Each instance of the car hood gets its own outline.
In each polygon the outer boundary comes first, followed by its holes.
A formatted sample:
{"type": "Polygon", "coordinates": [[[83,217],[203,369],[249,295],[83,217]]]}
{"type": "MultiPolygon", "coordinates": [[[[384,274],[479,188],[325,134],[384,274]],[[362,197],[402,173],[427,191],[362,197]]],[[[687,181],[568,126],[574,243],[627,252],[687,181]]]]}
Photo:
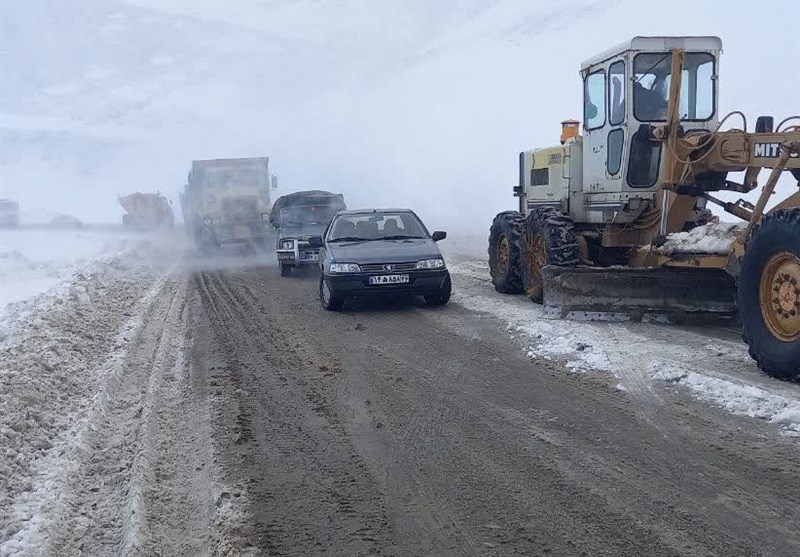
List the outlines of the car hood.
{"type": "Polygon", "coordinates": [[[327,248],[332,257],[333,261],[364,264],[375,263],[400,263],[441,257],[438,247],[432,239],[407,239],[403,240],[377,240],[361,242],[348,242],[327,244],[327,248]]]}

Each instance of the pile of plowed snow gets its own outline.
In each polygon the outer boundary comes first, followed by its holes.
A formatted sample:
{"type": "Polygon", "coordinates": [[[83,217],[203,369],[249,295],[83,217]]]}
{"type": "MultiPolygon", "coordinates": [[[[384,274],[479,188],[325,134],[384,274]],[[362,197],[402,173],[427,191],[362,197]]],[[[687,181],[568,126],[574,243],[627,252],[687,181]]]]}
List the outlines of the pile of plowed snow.
{"type": "Polygon", "coordinates": [[[81,418],[92,405],[114,365],[115,355],[124,350],[127,332],[135,327],[137,308],[147,297],[170,264],[157,243],[141,239],[113,256],[108,256],[79,267],[56,288],[10,305],[0,325],[0,541],[0,555],[12,555],[27,544],[16,536],[26,522],[38,520],[25,501],[42,499],[41,490],[55,489],[51,482],[39,481],[58,467],[59,455],[64,455],[76,441],[70,435],[81,423],[81,418]],[[40,469],[44,460],[50,462],[46,469],[40,469]]]}
{"type": "Polygon", "coordinates": [[[99,259],[114,257],[143,239],[139,236],[128,234],[121,231],[88,229],[78,230],[60,230],[44,228],[20,228],[16,229],[4,229],[0,235],[0,320],[7,315],[12,305],[68,283],[75,272],[99,259]]]}
{"type": "Polygon", "coordinates": [[[710,223],[695,228],[687,232],[674,233],[667,236],[665,244],[657,248],[656,252],[668,255],[680,253],[723,254],[727,253],[733,241],[738,233],[747,225],[743,223],[710,223]]]}

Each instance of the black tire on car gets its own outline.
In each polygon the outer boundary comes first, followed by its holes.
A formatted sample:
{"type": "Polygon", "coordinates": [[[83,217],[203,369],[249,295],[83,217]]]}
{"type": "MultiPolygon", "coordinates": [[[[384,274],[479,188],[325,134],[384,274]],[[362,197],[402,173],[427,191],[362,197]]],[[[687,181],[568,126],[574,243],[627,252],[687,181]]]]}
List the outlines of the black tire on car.
{"type": "Polygon", "coordinates": [[[760,369],[775,378],[800,380],[800,207],[778,211],[764,217],[760,224],[755,227],[746,245],[737,280],[737,302],[744,340],[748,344],[750,356],[756,361],[760,369]]]}
{"type": "Polygon", "coordinates": [[[520,239],[520,259],[524,292],[533,302],[542,303],[544,291],[542,269],[547,265],[571,267],[578,265],[580,261],[580,252],[572,218],[555,208],[539,208],[531,211],[525,221],[524,231],[520,239]]]}
{"type": "Polygon", "coordinates": [[[280,269],[280,273],[281,277],[287,277],[291,276],[292,272],[292,267],[283,263],[279,263],[280,269]]]}
{"type": "Polygon", "coordinates": [[[490,229],[488,254],[490,271],[493,285],[498,292],[506,294],[518,294],[523,292],[520,261],[520,240],[523,231],[525,220],[523,215],[516,211],[508,211],[497,214],[490,229]]]}
{"type": "Polygon", "coordinates": [[[450,300],[452,287],[450,277],[447,276],[441,290],[438,294],[424,296],[426,304],[432,306],[442,306],[447,304],[450,300]]]}
{"type": "Polygon", "coordinates": [[[332,311],[337,311],[341,309],[345,301],[344,297],[335,295],[329,289],[323,275],[320,276],[319,293],[320,302],[325,310],[332,311]]]}

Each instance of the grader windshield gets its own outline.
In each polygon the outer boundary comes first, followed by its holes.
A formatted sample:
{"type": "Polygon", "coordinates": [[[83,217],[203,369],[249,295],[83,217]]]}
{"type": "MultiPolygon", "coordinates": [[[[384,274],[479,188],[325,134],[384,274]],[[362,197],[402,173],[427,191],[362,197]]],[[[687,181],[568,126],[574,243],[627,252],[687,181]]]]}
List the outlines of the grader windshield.
{"type": "MultiPolygon", "coordinates": [[[[666,121],[668,99],[670,86],[671,53],[640,53],[634,57],[633,77],[634,81],[633,96],[635,118],[642,122],[651,122],[666,121]]],[[[683,64],[680,100],[680,109],[681,121],[706,121],[713,117],[715,110],[715,78],[714,57],[710,53],[685,53],[683,64]]]]}

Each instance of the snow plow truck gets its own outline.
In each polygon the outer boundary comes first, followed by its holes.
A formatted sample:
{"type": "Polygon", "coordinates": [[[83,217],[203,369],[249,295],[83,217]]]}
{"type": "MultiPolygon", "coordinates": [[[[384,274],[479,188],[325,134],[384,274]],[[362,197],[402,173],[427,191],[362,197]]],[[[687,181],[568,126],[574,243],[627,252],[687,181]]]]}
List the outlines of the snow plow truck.
{"type": "Polygon", "coordinates": [[[269,218],[271,207],[271,189],[277,188],[277,178],[269,174],[269,157],[261,157],[193,161],[181,199],[182,212],[186,229],[201,249],[218,249],[227,244],[241,244],[260,249],[265,248],[270,233],[269,218]]]}
{"type": "Polygon", "coordinates": [[[741,111],[720,117],[718,74],[721,40],[710,37],[638,37],[583,62],[580,72],[583,82],[583,122],[564,120],[559,146],[525,151],[519,154],[518,210],[497,214],[489,231],[490,274],[496,290],[503,293],[524,293],[535,302],[544,303],[545,313],[568,318],[665,319],[672,321],[707,312],[737,315],[750,353],[761,369],[774,377],[800,379],[800,190],[800,116],[791,116],[776,123],[772,116],[760,116],[751,132],[741,111]],[[710,203],[739,219],[739,225],[710,223],[710,203]],[[717,192],[758,193],[756,202],[720,200],[717,192]],[[782,199],[772,199],[779,181],[787,191],[782,199]],[[770,172],[759,192],[758,176],[766,168],[770,172]],[[721,128],[736,117],[741,127],[721,128]]]}
{"type": "Polygon", "coordinates": [[[122,218],[123,227],[149,230],[160,228],[170,228],[174,226],[174,213],[171,205],[165,197],[158,193],[145,193],[138,192],[118,198],[119,205],[126,211],[122,218]]]}

